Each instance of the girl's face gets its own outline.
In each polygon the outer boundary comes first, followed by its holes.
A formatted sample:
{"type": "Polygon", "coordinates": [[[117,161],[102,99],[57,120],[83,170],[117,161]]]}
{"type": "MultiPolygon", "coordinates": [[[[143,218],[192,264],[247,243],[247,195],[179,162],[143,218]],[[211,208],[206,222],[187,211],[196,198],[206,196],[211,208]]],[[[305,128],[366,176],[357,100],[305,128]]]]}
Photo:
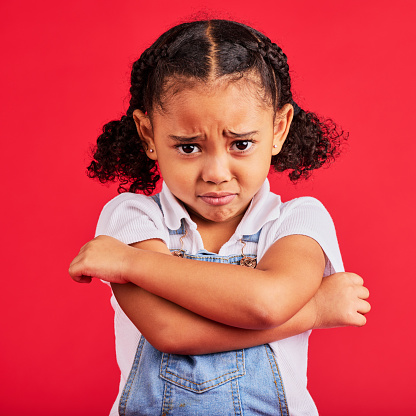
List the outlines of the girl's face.
{"type": "Polygon", "coordinates": [[[155,111],[152,116],[152,121],[138,109],[134,114],[139,133],[146,143],[148,157],[157,161],[163,178],[170,190],[186,207],[192,219],[198,224],[205,222],[234,222],[237,226],[253,197],[262,185],[269,172],[272,155],[278,154],[286,137],[293,114],[293,108],[289,105],[285,106],[276,117],[271,106],[267,106],[259,93],[254,90],[254,85],[243,78],[233,82],[214,82],[208,86],[198,82],[191,88],[186,88],[175,94],[164,102],[164,110],[155,111]]]}

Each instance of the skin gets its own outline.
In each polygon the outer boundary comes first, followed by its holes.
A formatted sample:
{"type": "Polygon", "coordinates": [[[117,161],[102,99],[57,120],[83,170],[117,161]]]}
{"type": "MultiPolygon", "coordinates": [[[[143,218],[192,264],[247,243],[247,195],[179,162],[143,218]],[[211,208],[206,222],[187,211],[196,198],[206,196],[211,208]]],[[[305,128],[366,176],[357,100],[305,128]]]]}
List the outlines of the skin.
{"type": "MultiPolygon", "coordinates": [[[[368,292],[359,276],[345,273],[336,279],[322,281],[326,258],[317,241],[305,236],[294,235],[282,238],[270,247],[255,269],[174,258],[160,240],[150,240],[130,247],[110,237],[100,236],[86,244],[71,264],[70,273],[75,281],[87,282],[96,277],[111,282],[117,300],[130,319],[153,345],[165,352],[188,353],[206,353],[257,345],[300,333],[317,326],[362,325],[366,322],[363,314],[369,311],[368,292]],[[341,296],[338,288],[352,287],[341,296]],[[334,293],[338,295],[337,302],[330,302],[334,293]],[[336,307],[341,302],[343,309],[336,307]]],[[[257,91],[251,91],[245,79],[233,82],[214,81],[210,86],[197,84],[170,97],[164,103],[164,111],[153,110],[152,118],[136,109],[134,116],[139,134],[146,146],[148,157],[158,161],[162,176],[172,192],[184,204],[197,226],[206,249],[215,252],[233,235],[252,198],[262,185],[268,173],[271,157],[280,151],[288,132],[293,115],[293,108],[288,104],[275,115],[272,108],[260,99],[257,91]]]]}
{"type": "MultiPolygon", "coordinates": [[[[156,296],[132,284],[112,284],[114,292],[119,302],[121,301],[125,312],[149,342],[161,351],[178,354],[204,354],[250,347],[283,339],[301,333],[310,329],[352,325],[361,326],[365,324],[366,318],[361,314],[369,311],[369,304],[365,300],[368,296],[368,291],[363,285],[363,280],[360,276],[350,273],[338,273],[325,278],[315,296],[296,314],[291,319],[279,326],[263,330],[249,330],[229,326],[204,318],[162,298],[156,296]]],[[[159,240],[148,240],[131,245],[134,247],[169,254],[166,244],[159,240]]]]}
{"type": "Polygon", "coordinates": [[[272,107],[259,100],[252,91],[248,90],[245,79],[236,82],[222,81],[214,81],[214,85],[197,84],[191,89],[186,89],[167,100],[164,106],[165,111],[155,111],[151,119],[139,110],[133,112],[139,134],[146,143],[148,157],[158,162],[164,180],[174,195],[184,203],[192,219],[197,225],[207,250],[218,252],[219,247],[231,237],[242,218],[252,198],[262,185],[269,172],[271,157],[279,153],[288,133],[293,116],[293,107],[289,105],[284,106],[276,117],[272,107]],[[232,201],[222,205],[213,206],[205,195],[225,195],[230,195],[232,201]]]}

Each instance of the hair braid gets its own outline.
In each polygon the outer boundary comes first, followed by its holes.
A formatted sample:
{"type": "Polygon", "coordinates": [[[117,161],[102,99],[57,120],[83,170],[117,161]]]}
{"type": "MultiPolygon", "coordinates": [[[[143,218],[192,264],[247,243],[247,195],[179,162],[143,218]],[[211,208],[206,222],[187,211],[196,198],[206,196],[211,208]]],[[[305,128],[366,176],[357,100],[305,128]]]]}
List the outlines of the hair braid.
{"type": "Polygon", "coordinates": [[[242,46],[253,53],[261,56],[271,76],[271,82],[268,83],[272,89],[271,93],[272,97],[273,107],[277,110],[287,103],[294,104],[292,97],[291,86],[291,81],[289,73],[289,66],[287,62],[287,57],[281,48],[267,37],[261,33],[247,26],[241,25],[244,27],[251,33],[253,39],[237,42],[242,46]]]}
{"type": "Polygon", "coordinates": [[[127,116],[132,116],[135,109],[139,109],[144,112],[150,109],[151,104],[149,101],[147,88],[149,84],[149,78],[151,74],[155,69],[161,59],[168,57],[168,46],[166,44],[159,48],[152,46],[143,52],[141,56],[133,65],[131,75],[131,83],[130,92],[131,96],[129,108],[127,111],[127,116]]]}
{"type": "Polygon", "coordinates": [[[243,46],[254,53],[258,53],[263,59],[268,68],[263,72],[257,67],[258,72],[262,75],[262,79],[265,89],[270,89],[273,106],[277,111],[286,104],[291,104],[294,108],[294,117],[288,135],[280,153],[272,158],[272,164],[276,171],[292,170],[289,174],[290,179],[294,181],[310,175],[311,171],[320,167],[326,163],[335,159],[339,152],[339,148],[342,139],[346,139],[348,135],[338,130],[332,119],[320,120],[316,114],[302,110],[293,100],[289,67],[286,55],[281,48],[264,35],[254,29],[247,27],[256,40],[239,43],[243,46]]]}
{"type": "Polygon", "coordinates": [[[253,51],[258,52],[263,59],[272,75],[275,87],[275,90],[272,98],[275,109],[276,110],[280,108],[285,104],[293,102],[291,88],[291,81],[289,73],[289,66],[287,62],[287,56],[277,44],[272,42],[269,38],[258,32],[250,28],[253,35],[257,41],[246,45],[247,48],[253,51]]]}
{"type": "Polygon", "coordinates": [[[291,88],[291,82],[287,57],[279,46],[271,42],[263,47],[265,50],[264,58],[267,59],[274,71],[276,78],[280,80],[280,86],[278,89],[278,96],[277,109],[288,103],[294,107],[294,117],[287,137],[280,153],[272,158],[272,162],[276,171],[292,170],[289,174],[290,179],[295,181],[303,177],[308,177],[312,170],[319,168],[327,162],[333,161],[339,152],[340,139],[343,135],[343,131],[339,132],[332,120],[320,120],[316,114],[302,110],[293,100],[291,88]]]}
{"type": "Polygon", "coordinates": [[[291,81],[289,73],[289,66],[287,62],[287,57],[282,50],[277,44],[269,42],[271,43],[266,44],[266,53],[265,57],[268,61],[275,72],[275,77],[278,81],[278,85],[277,108],[281,108],[285,104],[293,102],[291,88],[291,81]]]}
{"type": "Polygon", "coordinates": [[[138,134],[133,117],[134,110],[139,109],[144,112],[146,111],[146,91],[149,77],[160,59],[167,56],[167,46],[161,48],[149,47],[132,66],[130,94],[131,94],[130,104],[126,114],[119,120],[115,120],[108,123],[103,127],[103,133],[98,137],[94,155],[94,159],[88,167],[88,175],[92,178],[97,178],[102,182],[119,180],[119,191],[128,191],[133,192],[142,191],[146,194],[150,194],[154,189],[157,182],[160,178],[155,161],[148,158],[143,147],[143,143],[138,134]]]}

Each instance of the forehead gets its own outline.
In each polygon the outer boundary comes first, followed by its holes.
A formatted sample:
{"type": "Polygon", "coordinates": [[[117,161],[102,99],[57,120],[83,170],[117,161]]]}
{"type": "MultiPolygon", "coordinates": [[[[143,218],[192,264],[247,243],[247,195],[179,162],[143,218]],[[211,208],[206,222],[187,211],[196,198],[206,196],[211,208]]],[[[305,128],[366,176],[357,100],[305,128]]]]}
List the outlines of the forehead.
{"type": "Polygon", "coordinates": [[[250,103],[254,107],[258,107],[269,112],[272,106],[272,100],[265,90],[261,82],[260,77],[256,74],[247,73],[236,75],[237,74],[228,75],[217,78],[212,77],[207,80],[199,80],[194,78],[177,76],[171,78],[165,81],[161,96],[161,99],[154,109],[160,113],[170,113],[175,107],[180,106],[190,101],[205,100],[215,101],[216,98],[220,102],[226,99],[233,99],[238,101],[235,105],[244,102],[250,103]]]}
{"type": "Polygon", "coordinates": [[[156,108],[152,117],[155,130],[172,129],[186,133],[216,129],[252,130],[257,129],[274,118],[273,106],[264,100],[264,94],[257,84],[244,78],[236,80],[223,79],[206,82],[190,80],[185,84],[170,87],[176,89],[168,92],[163,102],[163,107],[156,108]]]}

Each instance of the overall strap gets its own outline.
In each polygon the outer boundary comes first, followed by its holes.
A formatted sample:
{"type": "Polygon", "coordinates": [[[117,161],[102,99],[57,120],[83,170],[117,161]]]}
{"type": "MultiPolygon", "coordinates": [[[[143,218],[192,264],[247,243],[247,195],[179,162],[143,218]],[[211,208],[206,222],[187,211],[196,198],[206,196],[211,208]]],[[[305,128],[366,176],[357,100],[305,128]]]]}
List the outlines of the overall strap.
{"type": "MultiPolygon", "coordinates": [[[[251,242],[258,243],[261,231],[261,228],[257,233],[250,235],[243,235],[242,240],[242,241],[247,242],[251,242]]],[[[183,218],[181,221],[181,225],[177,230],[173,230],[169,229],[169,234],[173,235],[178,234],[185,234],[185,223],[183,218]]],[[[163,212],[160,199],[160,193],[158,193],[150,197],[157,203],[157,204],[162,212],[163,214],[163,212]]]]}
{"type": "Polygon", "coordinates": [[[247,242],[251,242],[258,243],[259,239],[262,229],[260,229],[257,233],[250,235],[243,235],[243,237],[241,239],[242,241],[247,242]]]}
{"type": "MultiPolygon", "coordinates": [[[[182,235],[185,234],[185,223],[184,219],[181,219],[181,226],[176,230],[172,230],[168,228],[169,234],[172,235],[178,234],[182,235]]],[[[151,197],[157,204],[162,212],[163,215],[163,212],[160,200],[160,193],[159,193],[152,196],[151,197]]]]}
{"type": "Polygon", "coordinates": [[[162,212],[163,213],[160,200],[160,193],[158,193],[150,197],[157,203],[157,204],[162,212]]]}

